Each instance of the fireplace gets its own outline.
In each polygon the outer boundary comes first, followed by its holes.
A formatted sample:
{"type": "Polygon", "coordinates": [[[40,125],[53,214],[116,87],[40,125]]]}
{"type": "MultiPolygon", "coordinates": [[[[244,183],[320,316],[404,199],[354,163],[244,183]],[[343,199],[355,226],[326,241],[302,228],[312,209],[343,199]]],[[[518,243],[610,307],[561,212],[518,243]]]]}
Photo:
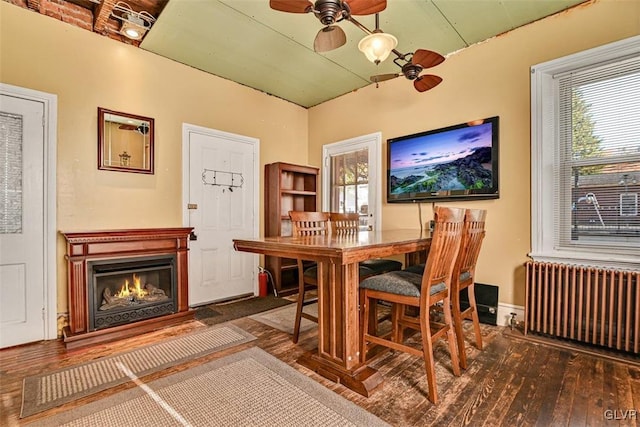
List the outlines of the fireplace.
{"type": "Polygon", "coordinates": [[[155,229],[113,230],[105,231],[62,233],[67,241],[69,311],[69,325],[63,331],[66,348],[72,348],[109,341],[135,335],[188,320],[193,318],[193,313],[188,306],[188,238],[191,228],[162,228],[155,229]]]}
{"type": "Polygon", "coordinates": [[[89,327],[90,331],[116,326],[168,314],[175,313],[177,308],[176,293],[175,255],[167,256],[145,257],[138,259],[101,260],[88,262],[88,301],[89,327]]]}

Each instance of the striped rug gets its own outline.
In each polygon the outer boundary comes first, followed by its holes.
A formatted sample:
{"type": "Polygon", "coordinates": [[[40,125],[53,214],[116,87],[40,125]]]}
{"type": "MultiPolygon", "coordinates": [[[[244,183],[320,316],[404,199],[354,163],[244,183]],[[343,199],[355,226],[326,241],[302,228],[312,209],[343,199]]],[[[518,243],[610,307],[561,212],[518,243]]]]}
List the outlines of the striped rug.
{"type": "Polygon", "coordinates": [[[304,427],[329,426],[352,427],[365,426],[369,427],[388,426],[385,422],[329,389],[257,347],[247,349],[201,365],[146,383],[139,381],[136,387],[47,418],[37,420],[33,425],[39,427],[107,426],[111,427],[150,426],[201,426],[304,427]]]}
{"type": "Polygon", "coordinates": [[[256,339],[252,335],[233,325],[226,324],[207,328],[182,336],[127,352],[99,359],[79,365],[72,366],[59,370],[25,378],[23,382],[23,396],[21,417],[25,417],[101,391],[129,381],[129,377],[124,371],[128,370],[139,377],[233,346],[256,339]]]}

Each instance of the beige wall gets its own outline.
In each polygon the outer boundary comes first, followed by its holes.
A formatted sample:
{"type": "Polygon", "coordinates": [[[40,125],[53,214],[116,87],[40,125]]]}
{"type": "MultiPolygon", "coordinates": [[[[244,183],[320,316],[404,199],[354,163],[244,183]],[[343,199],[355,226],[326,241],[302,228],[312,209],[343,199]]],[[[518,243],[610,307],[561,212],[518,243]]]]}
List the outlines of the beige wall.
{"type": "MultiPolygon", "coordinates": [[[[265,94],[21,8],[0,1],[0,81],[58,95],[57,228],[64,231],[92,229],[181,226],[181,130],[183,122],[259,138],[261,142],[261,164],[282,161],[320,166],[322,145],[381,130],[384,139],[495,115],[501,117],[500,166],[500,200],[461,202],[456,205],[489,209],[488,234],[478,267],[478,281],[500,285],[500,302],[519,304],[524,302],[522,265],[530,248],[530,183],[529,66],[640,33],[640,0],[603,0],[532,24],[453,55],[432,71],[445,79],[436,89],[420,94],[403,77],[382,83],[377,90],[373,85],[307,110],[265,94]],[[156,173],[152,176],[97,170],[97,106],[155,118],[156,130],[156,173]]],[[[383,205],[383,228],[419,226],[416,205],[383,205]]],[[[67,311],[63,241],[58,239],[58,311],[67,311]]],[[[423,206],[423,218],[431,217],[431,204],[423,206]]]]}
{"type": "MultiPolygon", "coordinates": [[[[447,203],[447,205],[488,209],[487,236],[479,260],[477,276],[479,282],[500,285],[499,298],[502,303],[524,305],[524,266],[530,246],[530,66],[579,51],[640,34],[640,1],[607,0],[574,9],[537,22],[451,55],[443,64],[428,71],[444,78],[440,86],[421,94],[415,91],[411,82],[401,77],[381,84],[377,89],[373,85],[309,109],[309,163],[320,166],[322,145],[378,131],[382,132],[383,140],[394,137],[496,115],[500,116],[500,196],[499,200],[447,203]]],[[[383,204],[383,228],[419,227],[418,210],[415,205],[383,204]]],[[[423,204],[423,219],[432,217],[432,204],[423,204]]],[[[386,141],[382,156],[386,164],[386,141]]],[[[428,42],[421,47],[429,49],[428,42]]]]}
{"type": "MultiPolygon", "coordinates": [[[[0,1],[0,82],[58,95],[57,196],[57,229],[62,231],[146,227],[182,226],[182,147],[182,123],[188,123],[260,139],[260,164],[282,161],[305,164],[308,157],[308,111],[296,105],[166,59],[139,49],[0,1]],[[155,118],[155,175],[147,175],[97,170],[97,110],[98,106],[155,118]]],[[[63,238],[58,238],[58,311],[67,311],[65,252],[63,238]]]]}

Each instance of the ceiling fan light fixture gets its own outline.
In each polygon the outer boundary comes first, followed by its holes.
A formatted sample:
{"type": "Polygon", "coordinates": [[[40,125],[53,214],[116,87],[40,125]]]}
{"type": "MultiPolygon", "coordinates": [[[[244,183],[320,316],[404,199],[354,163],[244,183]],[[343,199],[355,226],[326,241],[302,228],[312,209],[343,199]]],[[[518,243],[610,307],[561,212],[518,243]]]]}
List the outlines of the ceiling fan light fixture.
{"type": "Polygon", "coordinates": [[[340,27],[335,25],[331,25],[323,28],[318,33],[314,41],[314,51],[321,53],[329,51],[338,48],[346,43],[346,35],[340,27]]]}
{"type": "Polygon", "coordinates": [[[366,36],[359,42],[358,47],[360,51],[364,53],[368,60],[376,64],[382,62],[387,59],[392,50],[397,46],[398,42],[397,38],[391,34],[380,32],[374,32],[366,36]]]}

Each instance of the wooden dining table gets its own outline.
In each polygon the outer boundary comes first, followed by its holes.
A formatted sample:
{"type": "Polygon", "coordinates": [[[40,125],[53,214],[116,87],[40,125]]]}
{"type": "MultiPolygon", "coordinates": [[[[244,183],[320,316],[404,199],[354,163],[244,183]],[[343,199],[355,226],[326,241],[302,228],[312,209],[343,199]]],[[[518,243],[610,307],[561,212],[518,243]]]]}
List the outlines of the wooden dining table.
{"type": "Polygon", "coordinates": [[[285,237],[268,237],[253,239],[233,239],[235,249],[239,251],[274,256],[315,261],[318,267],[318,349],[305,353],[298,359],[298,363],[329,379],[368,397],[382,384],[382,377],[375,369],[360,362],[359,313],[359,262],[364,260],[405,254],[405,266],[423,262],[431,242],[430,232],[417,230],[385,230],[381,231],[362,231],[356,234],[344,235],[285,237]]]}

